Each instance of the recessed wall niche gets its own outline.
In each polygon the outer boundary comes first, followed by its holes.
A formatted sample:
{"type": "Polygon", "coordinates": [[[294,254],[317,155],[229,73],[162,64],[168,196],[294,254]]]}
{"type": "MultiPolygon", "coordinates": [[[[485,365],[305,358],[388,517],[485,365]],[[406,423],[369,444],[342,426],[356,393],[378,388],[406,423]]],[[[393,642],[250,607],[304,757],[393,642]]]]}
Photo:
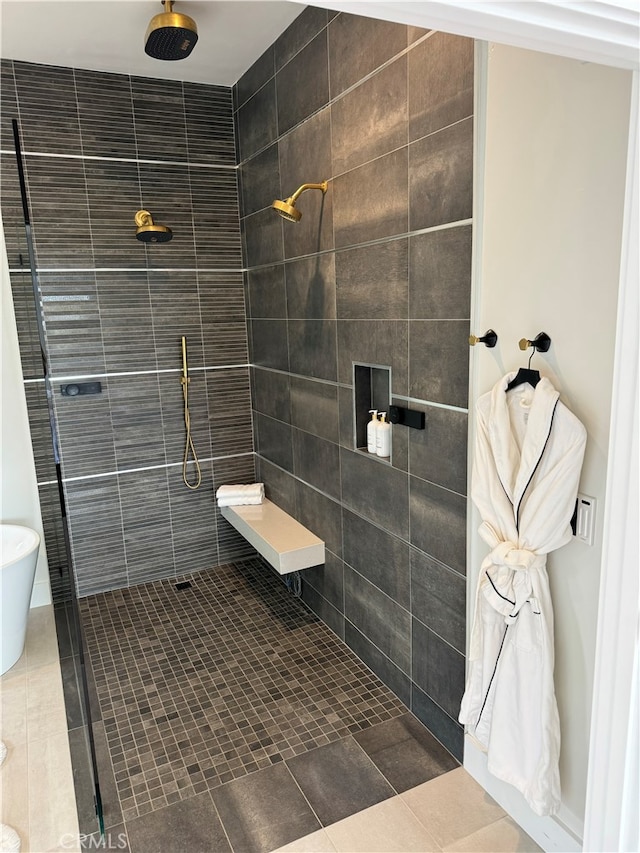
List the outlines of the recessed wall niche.
{"type": "Polygon", "coordinates": [[[387,413],[387,421],[389,408],[391,401],[390,391],[391,387],[391,366],[353,363],[354,375],[354,426],[355,430],[354,441],[354,448],[379,461],[390,462],[391,456],[383,458],[367,452],[367,426],[372,417],[369,411],[374,410],[387,413]]]}

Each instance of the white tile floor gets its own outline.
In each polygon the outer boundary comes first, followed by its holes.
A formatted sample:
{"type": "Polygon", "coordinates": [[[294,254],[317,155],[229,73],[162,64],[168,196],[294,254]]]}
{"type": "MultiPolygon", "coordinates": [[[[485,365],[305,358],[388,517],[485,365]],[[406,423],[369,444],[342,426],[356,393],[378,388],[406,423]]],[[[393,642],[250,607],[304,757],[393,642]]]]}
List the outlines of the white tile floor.
{"type": "Polygon", "coordinates": [[[49,605],[30,610],[25,651],[16,664],[0,678],[0,736],[7,748],[7,757],[0,770],[0,806],[1,822],[14,828],[20,836],[22,853],[48,853],[52,851],[79,851],[78,823],[53,607],[49,605]]]}
{"type": "MultiPolygon", "coordinates": [[[[49,853],[53,851],[79,852],[78,825],[53,609],[48,606],[31,610],[25,652],[13,668],[0,678],[0,736],[9,750],[1,770],[0,803],[2,821],[16,829],[22,840],[22,853],[49,853]]],[[[432,851],[466,851],[470,853],[527,853],[541,849],[525,834],[461,767],[280,848],[277,853],[424,853],[432,851]]]]}
{"type": "Polygon", "coordinates": [[[532,853],[541,849],[527,836],[461,767],[408,791],[280,848],[276,853],[424,853],[430,851],[466,851],[474,853],[532,853]]]}

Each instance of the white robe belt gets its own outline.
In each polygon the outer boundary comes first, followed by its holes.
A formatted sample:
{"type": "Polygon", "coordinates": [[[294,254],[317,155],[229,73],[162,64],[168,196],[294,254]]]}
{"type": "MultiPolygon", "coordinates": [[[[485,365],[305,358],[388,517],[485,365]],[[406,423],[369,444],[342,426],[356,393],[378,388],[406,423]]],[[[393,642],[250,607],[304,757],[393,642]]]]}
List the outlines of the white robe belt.
{"type": "Polygon", "coordinates": [[[498,541],[492,528],[484,523],[480,532],[484,539],[493,545],[492,551],[486,556],[481,566],[480,590],[491,606],[505,617],[505,623],[510,624],[517,616],[524,604],[529,602],[535,613],[539,611],[538,603],[534,597],[531,573],[546,566],[546,555],[540,555],[529,549],[519,548],[511,541],[498,541]]]}

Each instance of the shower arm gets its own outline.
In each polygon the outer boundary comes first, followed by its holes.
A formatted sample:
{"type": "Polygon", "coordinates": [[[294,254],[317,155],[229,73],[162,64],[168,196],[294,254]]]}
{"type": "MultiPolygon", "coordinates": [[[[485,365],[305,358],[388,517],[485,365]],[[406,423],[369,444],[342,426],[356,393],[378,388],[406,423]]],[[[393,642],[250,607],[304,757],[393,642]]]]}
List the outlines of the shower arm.
{"type": "Polygon", "coordinates": [[[328,187],[328,181],[324,181],[320,183],[306,183],[300,186],[295,192],[288,200],[289,204],[294,204],[302,193],[308,190],[315,189],[320,189],[324,194],[328,187]]]}

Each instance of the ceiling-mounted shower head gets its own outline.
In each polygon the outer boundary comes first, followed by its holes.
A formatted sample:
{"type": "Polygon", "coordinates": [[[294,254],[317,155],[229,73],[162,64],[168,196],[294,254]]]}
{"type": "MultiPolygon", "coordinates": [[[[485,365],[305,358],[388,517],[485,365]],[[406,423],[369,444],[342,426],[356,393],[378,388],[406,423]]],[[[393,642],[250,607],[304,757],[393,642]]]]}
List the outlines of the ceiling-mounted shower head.
{"type": "Polygon", "coordinates": [[[146,210],[139,210],[135,215],[134,219],[137,226],[136,237],[139,241],[147,243],[162,243],[169,242],[173,236],[171,229],[166,226],[154,224],[151,214],[146,210]]]}
{"type": "Polygon", "coordinates": [[[162,60],[173,61],[183,59],[189,56],[198,40],[197,27],[195,21],[187,15],[172,12],[173,0],[161,0],[166,10],[152,18],[145,36],[145,53],[153,58],[162,60]]]}
{"type": "Polygon", "coordinates": [[[272,203],[272,208],[278,212],[282,217],[289,221],[295,222],[299,222],[302,216],[301,211],[297,209],[296,202],[299,196],[307,190],[313,189],[317,189],[321,190],[323,194],[327,192],[328,182],[324,181],[320,183],[309,183],[301,185],[292,196],[284,200],[275,199],[272,203]]]}

